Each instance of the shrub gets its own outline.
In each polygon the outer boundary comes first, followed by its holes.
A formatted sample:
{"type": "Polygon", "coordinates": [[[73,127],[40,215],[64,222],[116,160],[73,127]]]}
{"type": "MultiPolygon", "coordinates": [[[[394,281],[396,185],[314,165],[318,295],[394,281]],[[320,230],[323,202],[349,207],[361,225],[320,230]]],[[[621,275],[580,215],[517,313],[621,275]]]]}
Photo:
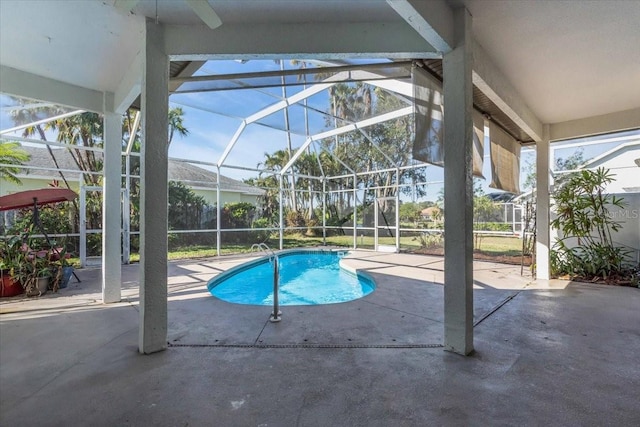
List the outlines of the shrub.
{"type": "Polygon", "coordinates": [[[440,233],[433,234],[429,233],[422,233],[419,235],[420,247],[423,249],[429,249],[443,246],[443,235],[440,233]]]}
{"type": "Polygon", "coordinates": [[[297,211],[290,210],[286,214],[286,227],[306,227],[306,219],[304,213],[297,211]]]}
{"type": "Polygon", "coordinates": [[[609,215],[607,206],[624,207],[623,199],[604,193],[606,185],[614,181],[612,173],[602,167],[594,171],[585,170],[575,174],[558,188],[554,195],[557,217],[550,224],[560,231],[563,236],[553,245],[550,260],[553,275],[567,274],[579,276],[589,279],[600,277],[605,279],[613,275],[624,275],[628,269],[630,251],[614,245],[611,234],[620,230],[622,226],[609,215]],[[568,240],[578,238],[579,246],[570,247],[568,240]]]}
{"type": "MultiPolygon", "coordinates": [[[[257,242],[267,242],[271,235],[272,231],[268,230],[257,230],[252,232],[252,239],[257,242]]],[[[272,224],[268,218],[258,218],[252,223],[252,228],[271,228],[272,224]]]]}

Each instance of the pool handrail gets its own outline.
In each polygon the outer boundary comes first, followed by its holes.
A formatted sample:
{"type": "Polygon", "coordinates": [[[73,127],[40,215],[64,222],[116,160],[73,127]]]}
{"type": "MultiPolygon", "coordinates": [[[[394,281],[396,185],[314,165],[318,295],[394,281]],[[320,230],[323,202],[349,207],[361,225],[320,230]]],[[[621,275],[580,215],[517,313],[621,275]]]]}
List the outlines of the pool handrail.
{"type": "Polygon", "coordinates": [[[273,284],[274,282],[273,299],[274,303],[273,310],[270,317],[270,322],[279,322],[281,319],[281,312],[279,309],[279,300],[278,296],[279,284],[279,262],[277,254],[265,243],[261,242],[252,245],[250,251],[258,250],[267,253],[269,256],[269,262],[273,265],[274,271],[274,277],[273,284]]]}

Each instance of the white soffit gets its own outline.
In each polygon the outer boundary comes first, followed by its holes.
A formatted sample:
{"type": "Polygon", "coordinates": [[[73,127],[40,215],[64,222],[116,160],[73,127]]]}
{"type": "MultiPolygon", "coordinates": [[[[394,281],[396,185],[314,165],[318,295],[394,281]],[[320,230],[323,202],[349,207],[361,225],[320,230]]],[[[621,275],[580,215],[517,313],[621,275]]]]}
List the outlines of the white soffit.
{"type": "MultiPolygon", "coordinates": [[[[487,56],[502,73],[532,112],[544,123],[556,123],[640,108],[640,0],[611,0],[593,1],[445,0],[453,7],[465,3],[473,17],[473,30],[478,41],[484,47],[487,56]]],[[[121,12],[113,6],[115,0],[0,0],[0,65],[93,90],[116,92],[140,49],[145,16],[155,17],[155,0],[142,0],[134,7],[133,14],[121,12]]],[[[356,23],[372,32],[357,43],[365,43],[380,37],[389,37],[397,41],[397,26],[405,22],[385,0],[351,0],[347,1],[301,0],[282,1],[274,0],[208,0],[222,21],[220,35],[243,26],[273,25],[275,30],[284,24],[299,25],[330,23],[336,28],[356,23]]],[[[161,23],[201,23],[196,14],[182,0],[168,1],[158,0],[158,18],[161,23]]],[[[320,42],[316,33],[303,42],[307,52],[313,52],[320,42]]],[[[241,42],[255,47],[250,32],[241,42]]],[[[363,48],[352,39],[352,49],[363,48]]]]}
{"type": "Polygon", "coordinates": [[[507,77],[534,113],[543,123],[556,123],[636,108],[640,106],[640,1],[615,0],[603,1],[555,1],[465,0],[465,4],[473,16],[473,31],[479,43],[483,46],[493,62],[507,77]]]}
{"type": "Polygon", "coordinates": [[[114,91],[139,50],[141,45],[143,18],[121,13],[106,1],[85,0],[81,1],[41,0],[20,1],[12,0],[0,0],[0,64],[63,82],[100,91],[114,91]]]}

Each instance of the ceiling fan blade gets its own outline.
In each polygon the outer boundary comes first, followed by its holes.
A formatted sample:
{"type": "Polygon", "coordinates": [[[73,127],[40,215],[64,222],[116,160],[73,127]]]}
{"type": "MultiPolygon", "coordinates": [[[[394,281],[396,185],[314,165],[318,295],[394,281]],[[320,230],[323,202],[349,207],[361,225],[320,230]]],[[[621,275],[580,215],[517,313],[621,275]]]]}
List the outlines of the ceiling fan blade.
{"type": "Polygon", "coordinates": [[[114,7],[119,10],[127,13],[131,12],[134,7],[136,6],[139,1],[140,0],[115,0],[114,3],[114,7]]]}
{"type": "Polygon", "coordinates": [[[206,0],[184,0],[199,17],[209,28],[214,29],[222,25],[222,21],[213,9],[206,0]]]}

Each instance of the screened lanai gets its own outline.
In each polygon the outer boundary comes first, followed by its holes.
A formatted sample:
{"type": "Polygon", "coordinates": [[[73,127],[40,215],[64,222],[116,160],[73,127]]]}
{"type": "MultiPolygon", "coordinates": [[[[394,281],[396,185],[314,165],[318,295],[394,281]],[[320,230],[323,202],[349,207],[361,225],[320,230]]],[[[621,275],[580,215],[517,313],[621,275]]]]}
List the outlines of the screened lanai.
{"type": "MultiPolygon", "coordinates": [[[[218,174],[231,170],[258,174],[252,182],[263,189],[261,227],[262,231],[278,231],[279,237],[277,244],[282,250],[284,230],[303,231],[320,236],[325,244],[327,233],[339,231],[350,238],[349,246],[357,247],[358,231],[362,239],[376,233],[371,213],[366,213],[375,199],[385,199],[386,221],[381,226],[387,229],[387,234],[399,238],[397,211],[389,202],[398,205],[399,189],[408,193],[422,190],[429,183],[424,172],[426,165],[413,159],[411,152],[413,125],[413,110],[411,78],[412,62],[378,62],[332,63],[325,61],[284,61],[239,61],[231,66],[215,61],[208,62],[192,77],[175,79],[183,85],[170,97],[172,102],[188,107],[202,108],[218,117],[230,119],[236,127],[216,162],[208,165],[216,168],[218,174]],[[272,70],[228,74],[229,69],[245,70],[249,67],[272,70]],[[394,126],[402,131],[401,137],[388,135],[388,129],[394,126]],[[208,72],[216,67],[226,70],[227,74],[208,72]],[[233,93],[231,102],[218,101],[229,98],[228,93],[233,93]],[[263,157],[247,155],[257,152],[263,157]]],[[[224,235],[233,236],[219,222],[217,244],[219,249],[224,242],[224,235]]],[[[254,230],[236,229],[240,233],[254,230]]]]}
{"type": "MultiPolygon", "coordinates": [[[[169,249],[214,248],[216,255],[248,251],[254,243],[265,243],[275,248],[324,245],[392,251],[443,252],[443,179],[442,158],[425,159],[432,164],[416,159],[416,97],[424,98],[418,109],[427,104],[432,118],[426,131],[435,148],[442,137],[442,87],[438,74],[422,61],[358,60],[287,60],[213,61],[194,63],[172,63],[170,107],[183,110],[184,125],[191,132],[170,142],[170,180],[179,180],[204,200],[199,204],[189,200],[169,208],[169,249]],[[199,174],[172,176],[178,166],[198,169],[199,174]],[[420,73],[422,93],[414,88],[415,74],[420,73]],[[247,196],[249,184],[255,189],[253,198],[247,196]]],[[[79,166],[83,159],[102,159],[101,136],[89,144],[66,139],[60,132],[64,119],[85,113],[29,100],[4,97],[4,111],[10,114],[1,131],[5,138],[41,148],[29,150],[48,162],[50,168],[37,162],[23,167],[31,177],[52,175],[80,193],[80,228],[53,236],[75,241],[70,247],[78,252],[83,266],[101,255],[100,212],[87,228],[86,206],[101,195],[102,166],[99,160],[91,170],[79,166]],[[25,130],[36,128],[42,133],[26,136],[25,130]],[[47,156],[45,146],[54,150],[47,156]]],[[[123,118],[122,166],[122,260],[127,264],[137,252],[139,229],[135,201],[139,185],[140,117],[138,100],[123,118]]],[[[517,250],[527,226],[520,204],[500,203],[482,218],[489,227],[475,233],[508,239],[517,250]]],[[[476,138],[474,152],[475,171],[488,190],[492,171],[482,165],[490,150],[483,154],[484,138],[476,138]]],[[[478,132],[484,133],[484,119],[491,117],[483,110],[478,132]]]]}
{"type": "MultiPolygon", "coordinates": [[[[635,19],[637,7],[629,2],[548,3],[538,2],[433,1],[399,0],[333,3],[311,0],[286,6],[281,2],[230,2],[209,0],[222,25],[210,26],[184,2],[139,2],[2,2],[1,91],[7,93],[104,114],[104,222],[103,302],[120,301],[120,232],[122,173],[122,114],[139,98],[143,142],[140,154],[140,290],[140,352],[150,353],[166,348],[167,177],[169,164],[165,147],[169,93],[177,89],[170,69],[178,61],[245,60],[286,58],[319,60],[359,58],[410,60],[418,58],[431,69],[430,75],[442,77],[446,109],[444,133],[447,167],[444,172],[448,246],[446,255],[445,348],[465,354],[473,351],[472,310],[472,189],[471,166],[474,106],[514,140],[535,142],[539,216],[537,240],[538,277],[549,278],[549,142],[638,128],[637,76],[630,62],[637,50],[635,19]],[[480,92],[496,109],[482,107],[476,92],[480,92]],[[558,18],[550,26],[549,16],[558,18]]],[[[216,166],[220,156],[196,155],[216,166]]],[[[299,140],[298,147],[315,132],[305,130],[299,140]]],[[[256,168],[247,155],[241,165],[256,168]]],[[[261,108],[237,116],[244,119],[261,108]]],[[[345,182],[345,192],[357,185],[345,182]]],[[[229,156],[227,165],[239,165],[229,156]]]]}

